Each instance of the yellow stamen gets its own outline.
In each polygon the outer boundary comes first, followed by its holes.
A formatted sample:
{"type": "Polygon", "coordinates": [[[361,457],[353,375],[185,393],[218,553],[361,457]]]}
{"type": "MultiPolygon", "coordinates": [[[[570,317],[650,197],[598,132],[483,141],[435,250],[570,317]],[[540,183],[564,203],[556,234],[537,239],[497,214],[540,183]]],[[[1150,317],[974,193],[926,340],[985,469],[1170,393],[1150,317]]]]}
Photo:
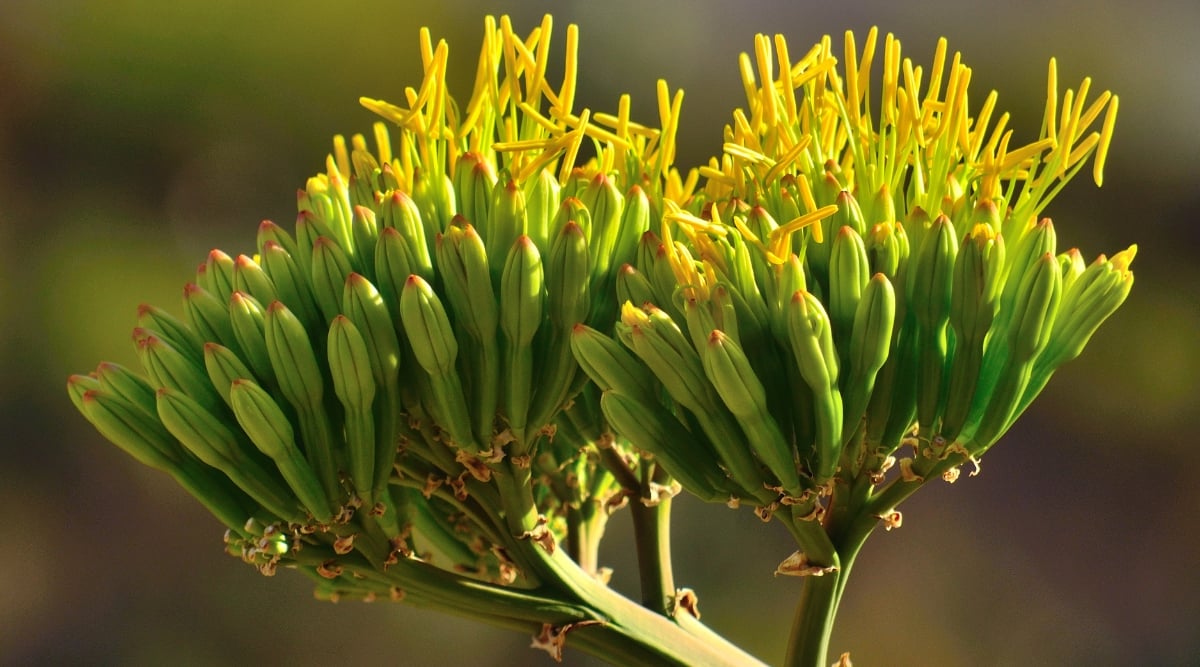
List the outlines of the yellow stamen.
{"type": "Polygon", "coordinates": [[[786,123],[790,126],[795,124],[797,116],[796,102],[794,93],[795,87],[792,81],[792,66],[790,62],[786,41],[784,35],[776,34],[774,40],[780,68],[780,80],[785,106],[786,123]]]}
{"type": "Polygon", "coordinates": [[[572,111],[577,82],[578,52],[578,25],[571,24],[567,27],[565,60],[563,82],[560,90],[557,108],[562,116],[568,116],[572,111]]]}
{"type": "Polygon", "coordinates": [[[1101,187],[1103,180],[1103,171],[1116,120],[1119,102],[1119,96],[1113,95],[1109,103],[1102,128],[1100,141],[1095,158],[1093,174],[1096,185],[1101,187]]]}
{"type": "Polygon", "coordinates": [[[334,150],[334,154],[338,171],[346,178],[350,176],[351,163],[344,135],[338,134],[333,137],[334,150]]]}

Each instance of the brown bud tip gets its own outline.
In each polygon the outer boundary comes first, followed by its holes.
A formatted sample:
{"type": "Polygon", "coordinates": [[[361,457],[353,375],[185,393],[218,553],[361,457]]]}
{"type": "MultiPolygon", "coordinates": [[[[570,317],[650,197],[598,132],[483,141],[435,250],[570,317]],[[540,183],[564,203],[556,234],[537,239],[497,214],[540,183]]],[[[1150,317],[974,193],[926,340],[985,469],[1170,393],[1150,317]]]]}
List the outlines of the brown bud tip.
{"type": "Polygon", "coordinates": [[[140,303],[137,307],[137,316],[139,319],[153,313],[156,309],[151,305],[144,303],[140,303]]]}
{"type": "Polygon", "coordinates": [[[286,311],[287,309],[285,305],[280,300],[275,300],[268,306],[267,311],[268,313],[272,313],[280,311],[286,311]]]}
{"type": "Polygon", "coordinates": [[[207,256],[209,261],[219,262],[232,261],[231,257],[219,249],[212,249],[207,256]]]}

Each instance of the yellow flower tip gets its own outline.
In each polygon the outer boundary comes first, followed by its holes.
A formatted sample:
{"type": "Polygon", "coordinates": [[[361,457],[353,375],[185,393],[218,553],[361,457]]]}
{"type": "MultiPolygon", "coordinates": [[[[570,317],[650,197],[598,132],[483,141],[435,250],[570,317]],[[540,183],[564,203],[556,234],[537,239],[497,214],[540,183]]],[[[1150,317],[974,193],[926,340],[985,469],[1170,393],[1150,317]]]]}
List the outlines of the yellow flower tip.
{"type": "Polygon", "coordinates": [[[621,322],[631,327],[648,324],[649,320],[648,315],[640,308],[636,306],[630,301],[626,300],[622,305],[621,310],[621,322]]]}
{"type": "Polygon", "coordinates": [[[980,242],[993,241],[996,237],[996,231],[989,223],[977,223],[971,230],[970,235],[972,239],[976,239],[980,242]]]}
{"type": "Polygon", "coordinates": [[[1129,267],[1136,255],[1138,248],[1137,244],[1133,244],[1126,249],[1113,255],[1110,261],[1111,265],[1118,270],[1124,273],[1130,273],[1129,267]]]}

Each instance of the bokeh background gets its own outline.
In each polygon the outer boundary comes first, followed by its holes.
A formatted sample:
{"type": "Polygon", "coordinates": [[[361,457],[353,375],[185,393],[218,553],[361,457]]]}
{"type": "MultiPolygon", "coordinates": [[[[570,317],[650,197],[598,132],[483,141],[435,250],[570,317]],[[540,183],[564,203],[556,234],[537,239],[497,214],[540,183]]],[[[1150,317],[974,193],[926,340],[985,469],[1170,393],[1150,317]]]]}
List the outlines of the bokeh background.
{"type": "MultiPolygon", "coordinates": [[[[355,102],[360,95],[396,99],[419,80],[417,29],[424,24],[451,43],[451,72],[460,95],[468,94],[484,14],[509,12],[522,33],[553,11],[559,45],[566,22],[581,24],[582,105],[611,110],[621,92],[633,93],[635,115],[652,120],[656,77],[686,90],[678,162],[693,166],[719,150],[720,130],[742,95],[734,60],[758,32],[784,32],[799,54],[823,34],[878,26],[897,35],[917,63],[928,62],[939,34],[971,64],[976,97],[995,87],[1026,141],[1038,131],[1047,59],[1057,55],[1064,87],[1088,74],[1123,97],[1103,190],[1081,177],[1051,208],[1063,244],[1079,245],[1088,257],[1139,242],[1136,289],[1125,308],[1099,332],[1082,359],[1063,370],[1016,428],[985,458],[983,475],[927,489],[906,504],[904,528],[872,538],[854,573],[833,643],[861,665],[1200,665],[1200,464],[1198,248],[1200,124],[1200,4],[1189,1],[829,2],[610,1],[485,3],[478,0],[248,3],[231,0],[3,0],[0,4],[0,569],[0,664],[165,665],[292,664],[502,665],[549,664],[547,656],[527,650],[529,638],[399,606],[316,602],[305,579],[287,571],[270,580],[222,553],[218,525],[170,482],[107,444],[73,411],[63,391],[66,377],[105,359],[131,364],[135,305],[149,301],[179,313],[180,288],[209,248],[249,252],[259,219],[294,220],[294,189],[322,166],[332,133],[367,131],[373,118],[355,102]]],[[[780,662],[800,581],[770,576],[792,546],[778,525],[762,525],[749,513],[682,501],[676,513],[678,583],[698,590],[705,621],[769,662],[780,662]]],[[[620,588],[636,586],[625,517],[616,517],[604,555],[620,588]]],[[[570,652],[568,664],[595,664],[570,652]]]]}

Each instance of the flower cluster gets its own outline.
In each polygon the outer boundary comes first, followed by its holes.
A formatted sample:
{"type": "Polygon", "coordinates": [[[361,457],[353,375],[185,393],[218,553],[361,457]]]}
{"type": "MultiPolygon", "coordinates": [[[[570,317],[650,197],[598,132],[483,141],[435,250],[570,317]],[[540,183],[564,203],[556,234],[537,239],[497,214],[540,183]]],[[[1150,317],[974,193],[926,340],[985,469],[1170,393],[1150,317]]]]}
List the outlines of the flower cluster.
{"type": "MultiPolygon", "coordinates": [[[[722,154],[684,176],[672,166],[682,94],[658,85],[659,128],[633,123],[625,95],[613,115],[575,109],[577,30],[568,28],[563,81],[548,82],[550,17],[525,37],[516,34],[507,18],[487,21],[474,90],[464,105],[446,91],[448,47],[420,32],[424,80],[400,105],[365,98],[360,102],[399,129],[376,123],[373,139],[336,137],[324,171],[299,190],[295,232],[263,221],[253,256],[212,251],[183,292],[183,321],[144,305],[133,334],[142,373],[107,362],[67,383],[78,409],[101,433],[140,461],[171,475],[226,525],[228,550],[270,574],[283,565],[310,573],[324,597],[389,597],[535,631],[540,648],[559,652],[569,630],[589,650],[629,664],[744,664],[746,659],[693,625],[694,597],[672,587],[663,514],[645,515],[681,488],[707,501],[751,505],[764,520],[777,517],[795,534],[801,550],[780,567],[785,574],[834,575],[811,633],[825,637],[853,555],[875,525],[900,523],[895,506],[929,478],[950,477],[989,448],[1129,293],[1134,247],[1087,265],[1075,249],[1059,253],[1053,225],[1039,216],[1056,193],[1090,161],[1099,185],[1119,101],[1106,91],[1089,101],[1089,80],[1059,98],[1053,60],[1041,136],[1014,148],[1007,113],[994,120],[995,92],[973,111],[967,95],[971,72],[941,41],[929,72],[902,57],[899,41],[886,36],[876,105],[870,83],[878,38],[872,29],[861,54],[848,34],[840,67],[828,37],[794,62],[782,37],[760,38],[739,63],[748,103],[725,129],[722,154]],[[608,513],[631,499],[636,512],[646,611],[605,588],[596,555],[608,513]]],[[[824,661],[823,642],[797,652],[824,661]]]]}
{"type": "Polygon", "coordinates": [[[902,464],[901,483],[980,455],[1006,431],[1061,364],[1077,356],[1100,323],[1121,305],[1133,282],[1129,269],[1136,247],[1086,265],[1077,249],[1058,254],[1053,224],[1037,215],[1094,153],[1094,178],[1099,185],[1119,99],[1106,91],[1089,102],[1090,80],[1058,99],[1055,63],[1051,61],[1045,117],[1039,140],[1014,148],[1006,113],[993,124],[994,91],[973,116],[967,93],[971,72],[955,54],[947,72],[945,41],[940,41],[927,83],[890,34],[885,40],[878,110],[872,108],[870,84],[878,34],[873,30],[859,59],[853,35],[846,35],[844,77],[839,76],[828,36],[796,62],[790,61],[785,40],[758,37],[755,62],[743,54],[740,67],[748,101],[725,129],[724,153],[699,170],[705,186],[684,201],[668,201],[659,236],[646,235],[636,268],[626,267],[618,278],[619,299],[625,303],[614,342],[604,343],[590,330],[580,359],[602,390],[606,417],[639,448],[653,452],[686,488],[708,499],[748,499],[767,511],[790,504],[797,518],[818,518],[818,496],[880,483],[903,445],[911,446],[902,464]]]}

